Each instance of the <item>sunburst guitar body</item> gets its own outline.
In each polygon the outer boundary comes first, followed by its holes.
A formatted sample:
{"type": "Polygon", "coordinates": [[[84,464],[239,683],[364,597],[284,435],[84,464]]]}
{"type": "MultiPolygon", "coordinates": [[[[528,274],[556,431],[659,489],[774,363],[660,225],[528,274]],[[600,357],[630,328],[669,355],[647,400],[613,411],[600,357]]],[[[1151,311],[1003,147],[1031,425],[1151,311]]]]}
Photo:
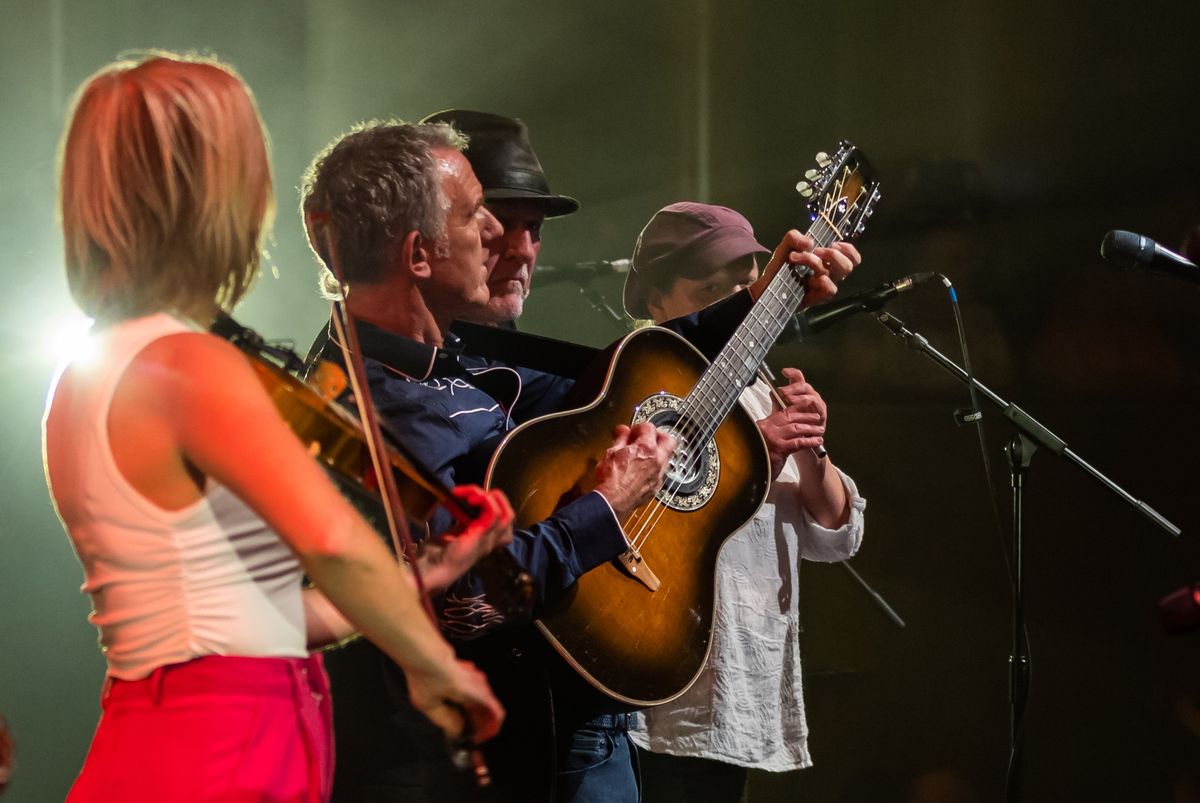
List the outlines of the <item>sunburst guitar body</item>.
{"type": "MultiPolygon", "coordinates": [[[[712,639],[716,561],[723,542],[755,514],[770,487],[770,461],[756,423],[739,405],[722,423],[711,440],[696,450],[682,438],[662,490],[621,524],[633,546],[627,554],[587,573],[536,622],[560,654],[593,685],[616,699],[643,706],[664,702],[684,692],[703,668],[712,639]]],[[[588,406],[531,421],[507,435],[489,469],[488,485],[502,489],[513,503],[518,528],[546,519],[560,506],[595,488],[595,468],[611,443],[615,426],[647,420],[670,432],[676,426],[678,403],[692,391],[709,363],[690,344],[670,331],[647,327],[628,336],[617,345],[608,364],[599,396],[588,406]]]]}

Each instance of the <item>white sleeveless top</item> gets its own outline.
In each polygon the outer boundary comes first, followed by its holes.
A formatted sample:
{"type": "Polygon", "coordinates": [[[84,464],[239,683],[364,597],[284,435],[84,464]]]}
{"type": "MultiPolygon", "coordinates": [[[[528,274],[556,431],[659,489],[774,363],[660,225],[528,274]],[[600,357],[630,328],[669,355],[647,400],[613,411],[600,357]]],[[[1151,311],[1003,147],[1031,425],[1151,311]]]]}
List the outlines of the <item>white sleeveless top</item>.
{"type": "Polygon", "coordinates": [[[302,570],[296,557],[262,519],[226,488],[209,478],[204,497],[177,512],[162,509],[136,491],[121,475],[110,450],[107,422],[113,394],[128,365],[141,350],[160,337],[193,329],[170,315],[158,314],[119,323],[95,337],[98,352],[87,369],[90,381],[77,385],[75,409],[55,420],[71,431],[55,431],[55,438],[71,438],[73,457],[54,478],[50,488],[84,572],[83,591],[91,595],[94,608],[88,619],[99,628],[99,640],[112,677],[129,680],[145,677],[158,667],[206,655],[306,657],[305,617],[301,595],[302,570]],[[71,488],[69,510],[60,503],[55,488],[71,488]]]}

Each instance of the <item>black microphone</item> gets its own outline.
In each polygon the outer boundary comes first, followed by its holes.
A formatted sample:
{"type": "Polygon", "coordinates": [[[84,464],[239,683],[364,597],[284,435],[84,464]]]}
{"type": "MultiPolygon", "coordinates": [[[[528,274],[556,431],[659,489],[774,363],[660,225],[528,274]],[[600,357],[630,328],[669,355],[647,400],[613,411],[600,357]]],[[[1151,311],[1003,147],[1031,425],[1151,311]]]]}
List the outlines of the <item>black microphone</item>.
{"type": "Polygon", "coordinates": [[[601,260],[562,265],[537,265],[534,272],[535,277],[540,279],[543,284],[550,281],[561,280],[590,280],[603,275],[614,274],[623,274],[629,272],[631,263],[629,259],[618,259],[616,260],[601,260]]]}
{"type": "Polygon", "coordinates": [[[1102,258],[1112,264],[1125,269],[1140,269],[1164,273],[1200,284],[1200,271],[1196,264],[1142,235],[1132,232],[1120,230],[1107,232],[1102,242],[1100,250],[1102,258]]]}
{"type": "Polygon", "coordinates": [[[937,277],[935,272],[919,272],[885,284],[872,290],[859,293],[843,299],[837,299],[812,307],[796,316],[795,328],[802,337],[814,334],[840,321],[859,313],[878,310],[893,297],[909,290],[916,285],[937,277]]]}

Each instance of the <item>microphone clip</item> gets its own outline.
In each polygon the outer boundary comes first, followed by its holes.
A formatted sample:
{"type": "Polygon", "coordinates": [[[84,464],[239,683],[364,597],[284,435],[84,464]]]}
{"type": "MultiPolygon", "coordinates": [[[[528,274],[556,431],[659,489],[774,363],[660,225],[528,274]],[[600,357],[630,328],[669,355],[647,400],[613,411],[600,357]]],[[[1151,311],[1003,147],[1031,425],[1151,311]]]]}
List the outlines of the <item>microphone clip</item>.
{"type": "Polygon", "coordinates": [[[962,426],[982,420],[983,415],[982,411],[973,407],[965,407],[955,409],[952,414],[954,420],[957,426],[962,426]]]}

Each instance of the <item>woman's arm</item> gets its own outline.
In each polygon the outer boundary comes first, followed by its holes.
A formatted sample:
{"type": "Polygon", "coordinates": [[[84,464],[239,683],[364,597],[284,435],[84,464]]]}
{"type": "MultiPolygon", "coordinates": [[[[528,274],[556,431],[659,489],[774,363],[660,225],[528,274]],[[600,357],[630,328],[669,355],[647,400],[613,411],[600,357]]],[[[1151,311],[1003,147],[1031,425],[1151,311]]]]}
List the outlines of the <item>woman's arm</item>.
{"type": "Polygon", "coordinates": [[[280,417],[244,355],[227,343],[209,335],[183,334],[157,340],[138,356],[134,367],[143,387],[145,410],[162,420],[186,463],[229,488],[257,512],[296,553],[306,572],[345,620],[322,617],[319,602],[309,609],[321,619],[327,636],[341,633],[349,622],[390,656],[408,675],[414,704],[444,730],[457,734],[462,724],[451,702],[466,708],[474,721],[473,734],[485,739],[497,732],[502,712],[481,673],[458,660],[425,614],[407,569],[396,562],[367,522],[344,500],[280,417]]]}
{"type": "Polygon", "coordinates": [[[306,630],[306,646],[311,651],[330,646],[346,640],[357,634],[357,630],[353,624],[345,618],[321,591],[315,587],[306,587],[302,591],[306,630]]]}

